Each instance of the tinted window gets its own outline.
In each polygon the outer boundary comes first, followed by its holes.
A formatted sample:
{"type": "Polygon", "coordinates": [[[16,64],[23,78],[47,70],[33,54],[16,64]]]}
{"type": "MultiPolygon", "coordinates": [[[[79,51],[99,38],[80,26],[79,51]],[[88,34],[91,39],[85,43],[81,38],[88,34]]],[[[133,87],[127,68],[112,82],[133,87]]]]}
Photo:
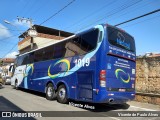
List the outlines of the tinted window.
{"type": "Polygon", "coordinates": [[[19,56],[18,59],[18,65],[23,65],[31,63],[43,61],[48,60],[60,58],[73,56],[78,55],[84,54],[87,53],[92,50],[96,48],[98,37],[98,33],[99,33],[98,29],[94,29],[94,30],[87,32],[76,37],[76,38],[61,42],[38,50],[25,55],[19,56]]]}
{"type": "Polygon", "coordinates": [[[121,48],[127,50],[134,52],[135,50],[135,46],[134,39],[130,36],[124,32],[114,28],[110,27],[108,27],[108,38],[109,42],[113,45],[121,48]]]}
{"type": "Polygon", "coordinates": [[[81,41],[81,45],[84,49],[88,50],[86,51],[88,52],[96,48],[98,37],[98,29],[94,29],[96,30],[93,30],[84,34],[81,36],[80,36],[82,40],[81,41]]]}
{"type": "Polygon", "coordinates": [[[17,56],[14,63],[16,67],[18,64],[18,56],[17,56]]]}
{"type": "Polygon", "coordinates": [[[21,65],[26,64],[24,63],[28,60],[28,56],[26,55],[22,55],[24,56],[20,56],[16,59],[18,59],[17,65],[21,65]]]}
{"type": "Polygon", "coordinates": [[[59,43],[54,45],[54,59],[59,58],[61,58],[65,56],[66,50],[65,45],[66,47],[66,41],[62,42],[59,43]]]}
{"type": "Polygon", "coordinates": [[[26,60],[28,61],[24,63],[27,64],[35,62],[34,61],[34,52],[32,52],[28,54],[28,59],[30,60],[26,60]]]}
{"type": "Polygon", "coordinates": [[[98,29],[97,29],[90,31],[83,34],[79,35],[75,38],[71,40],[68,41],[66,45],[66,52],[65,57],[71,56],[84,54],[87,53],[96,48],[98,37],[98,33],[99,33],[98,29]]]}
{"type": "Polygon", "coordinates": [[[34,56],[34,62],[38,62],[43,60],[43,56],[44,52],[43,54],[43,49],[42,49],[35,51],[34,56]]]}
{"type": "Polygon", "coordinates": [[[49,60],[54,58],[54,46],[52,45],[53,46],[49,46],[45,48],[44,47],[42,53],[43,51],[43,60],[49,60]]]}
{"type": "Polygon", "coordinates": [[[82,40],[80,36],[78,37],[77,37],[67,42],[66,47],[66,56],[65,54],[66,57],[78,55],[86,53],[86,50],[81,46],[81,42],[82,40]]]}

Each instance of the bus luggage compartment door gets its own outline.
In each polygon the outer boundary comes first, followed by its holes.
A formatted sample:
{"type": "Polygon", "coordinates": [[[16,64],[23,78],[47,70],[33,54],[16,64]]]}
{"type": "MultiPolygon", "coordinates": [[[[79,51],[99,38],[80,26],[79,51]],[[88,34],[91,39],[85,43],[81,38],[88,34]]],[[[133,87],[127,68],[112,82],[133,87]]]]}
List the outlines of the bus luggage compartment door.
{"type": "Polygon", "coordinates": [[[78,87],[77,92],[78,92],[77,94],[77,98],[83,100],[91,101],[93,97],[93,91],[92,93],[93,85],[93,72],[89,71],[86,71],[82,72],[78,72],[77,75],[78,84],[77,87],[78,87]]]}

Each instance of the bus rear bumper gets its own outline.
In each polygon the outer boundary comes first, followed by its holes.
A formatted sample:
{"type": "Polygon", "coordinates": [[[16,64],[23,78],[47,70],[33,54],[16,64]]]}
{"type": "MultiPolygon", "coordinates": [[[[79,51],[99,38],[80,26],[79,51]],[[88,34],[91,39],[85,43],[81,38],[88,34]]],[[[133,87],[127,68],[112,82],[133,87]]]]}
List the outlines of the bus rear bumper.
{"type": "Polygon", "coordinates": [[[101,97],[98,101],[100,102],[98,103],[102,103],[115,104],[122,104],[127,102],[128,101],[134,100],[135,96],[135,92],[111,92],[113,93],[108,92],[106,96],[101,97]]]}

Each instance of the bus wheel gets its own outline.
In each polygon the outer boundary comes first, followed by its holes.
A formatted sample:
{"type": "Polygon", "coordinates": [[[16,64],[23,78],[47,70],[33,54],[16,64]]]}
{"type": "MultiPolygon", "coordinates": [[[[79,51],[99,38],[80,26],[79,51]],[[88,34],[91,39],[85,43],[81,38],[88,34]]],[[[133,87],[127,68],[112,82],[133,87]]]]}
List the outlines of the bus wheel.
{"type": "Polygon", "coordinates": [[[58,103],[59,102],[64,104],[68,103],[67,95],[67,91],[65,85],[60,85],[58,89],[57,96],[58,103]]]}
{"type": "Polygon", "coordinates": [[[46,92],[46,99],[49,100],[54,100],[56,97],[56,92],[55,91],[52,83],[50,83],[47,85],[46,92]]]}
{"type": "Polygon", "coordinates": [[[16,79],[14,88],[17,90],[18,90],[18,81],[16,79]]]}

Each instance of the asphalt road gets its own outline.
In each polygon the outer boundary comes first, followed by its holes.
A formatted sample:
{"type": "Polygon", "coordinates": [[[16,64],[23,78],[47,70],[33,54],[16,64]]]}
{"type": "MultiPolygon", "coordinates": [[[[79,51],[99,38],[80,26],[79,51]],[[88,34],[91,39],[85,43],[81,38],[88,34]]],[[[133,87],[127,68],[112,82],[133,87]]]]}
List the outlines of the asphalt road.
{"type": "MultiPolygon", "coordinates": [[[[158,114],[160,111],[160,106],[145,103],[141,103],[133,101],[126,104],[120,105],[115,105],[97,104],[93,104],[81,102],[71,101],[70,100],[69,104],[61,104],[56,101],[57,100],[51,101],[46,100],[45,95],[40,93],[35,92],[21,89],[22,90],[16,90],[11,87],[12,86],[6,85],[0,89],[0,111],[24,111],[22,112],[28,111],[32,111],[36,112],[41,111],[53,111],[51,112],[46,112],[41,115],[44,117],[28,118],[33,120],[38,119],[48,119],[52,120],[57,119],[66,119],[70,120],[71,118],[75,120],[80,120],[84,119],[91,120],[95,120],[99,119],[106,120],[106,119],[113,120],[133,120],[136,118],[136,120],[144,120],[142,119],[149,120],[159,120],[160,118],[160,117],[122,117],[117,116],[116,118],[115,114],[120,115],[117,113],[121,113],[125,112],[125,114],[130,115],[129,111],[133,111],[136,114],[141,113],[141,115],[145,115],[146,111],[154,112],[155,111],[159,111],[158,114]],[[45,115],[58,116],[56,117],[46,117],[44,118],[45,115]],[[65,117],[68,115],[69,117],[65,117]],[[75,116],[73,117],[70,116],[75,116]],[[85,117],[88,116],[90,117],[85,117]]],[[[17,120],[17,118],[14,119],[17,120]]]]}

